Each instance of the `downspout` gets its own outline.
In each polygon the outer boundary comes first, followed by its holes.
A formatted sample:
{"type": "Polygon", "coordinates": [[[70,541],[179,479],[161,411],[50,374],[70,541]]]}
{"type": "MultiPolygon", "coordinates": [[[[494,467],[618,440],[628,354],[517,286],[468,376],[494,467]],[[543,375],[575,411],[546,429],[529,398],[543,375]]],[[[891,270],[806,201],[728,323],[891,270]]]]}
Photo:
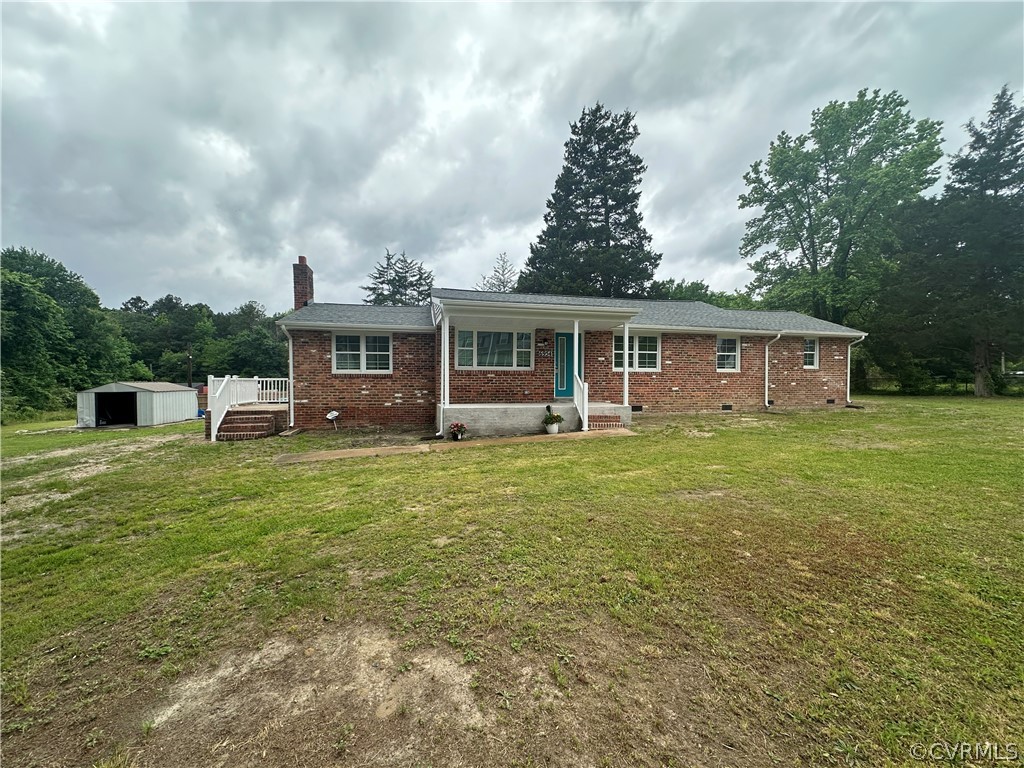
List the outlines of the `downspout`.
{"type": "Polygon", "coordinates": [[[850,343],[848,347],[847,362],[847,393],[846,400],[847,404],[852,403],[851,392],[851,365],[852,347],[864,341],[867,334],[863,334],[861,338],[850,343]]]}
{"type": "Polygon", "coordinates": [[[769,347],[780,339],[782,334],[780,332],[775,338],[767,342],[765,346],[764,384],[764,404],[766,409],[771,407],[769,403],[769,347]]]}
{"type": "Polygon", "coordinates": [[[288,339],[289,349],[288,353],[289,365],[288,379],[289,381],[289,428],[294,428],[294,403],[295,399],[294,376],[293,347],[292,338],[286,327],[282,326],[282,329],[288,339]]]}
{"type": "Polygon", "coordinates": [[[441,396],[440,411],[437,426],[438,431],[434,437],[443,438],[445,433],[444,427],[445,411],[449,403],[449,318],[442,305],[442,313],[441,348],[440,352],[441,360],[441,396]]]}

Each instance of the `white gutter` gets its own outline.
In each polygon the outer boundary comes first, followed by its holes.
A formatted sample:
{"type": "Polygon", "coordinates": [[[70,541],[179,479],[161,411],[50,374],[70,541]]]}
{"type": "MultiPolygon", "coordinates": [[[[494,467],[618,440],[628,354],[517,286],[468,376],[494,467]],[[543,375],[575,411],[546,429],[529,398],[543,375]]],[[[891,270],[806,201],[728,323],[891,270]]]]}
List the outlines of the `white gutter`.
{"type": "Polygon", "coordinates": [[[293,339],[285,326],[280,326],[288,339],[289,348],[288,352],[289,368],[288,374],[289,388],[289,427],[294,429],[294,413],[295,391],[294,382],[293,339]]]}
{"type": "Polygon", "coordinates": [[[782,335],[781,331],[775,338],[766,342],[765,347],[764,394],[764,404],[766,408],[770,408],[769,399],[769,347],[780,339],[782,335]]]}
{"type": "Polygon", "coordinates": [[[661,326],[632,324],[633,334],[640,334],[646,331],[668,333],[690,333],[698,335],[716,335],[769,336],[776,334],[804,337],[816,336],[820,337],[853,338],[862,336],[863,332],[846,333],[820,330],[816,331],[796,330],[758,330],[737,328],[682,326],[661,326]]]}
{"type": "Polygon", "coordinates": [[[852,402],[851,393],[851,361],[852,347],[864,341],[864,340],[868,334],[865,333],[858,339],[850,343],[848,347],[847,362],[847,392],[846,401],[848,405],[852,402]]]}

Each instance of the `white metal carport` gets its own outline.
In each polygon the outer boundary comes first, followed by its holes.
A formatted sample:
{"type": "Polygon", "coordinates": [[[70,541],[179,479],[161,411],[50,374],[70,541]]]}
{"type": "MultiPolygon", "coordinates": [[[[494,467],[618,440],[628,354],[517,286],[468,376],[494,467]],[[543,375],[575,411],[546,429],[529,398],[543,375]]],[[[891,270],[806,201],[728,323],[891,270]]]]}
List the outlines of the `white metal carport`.
{"type": "Polygon", "coordinates": [[[164,382],[114,382],[79,392],[77,396],[77,427],[92,427],[118,425],[149,426],[178,422],[196,418],[198,413],[198,400],[196,391],[190,387],[164,382]]]}

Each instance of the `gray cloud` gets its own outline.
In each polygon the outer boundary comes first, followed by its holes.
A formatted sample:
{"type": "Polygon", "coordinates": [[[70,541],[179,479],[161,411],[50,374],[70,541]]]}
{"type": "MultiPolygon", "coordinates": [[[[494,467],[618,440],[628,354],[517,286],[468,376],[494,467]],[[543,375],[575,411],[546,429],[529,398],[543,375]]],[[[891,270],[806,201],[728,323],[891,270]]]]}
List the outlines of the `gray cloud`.
{"type": "Polygon", "coordinates": [[[1020,4],[625,4],[461,5],[288,3],[3,5],[3,243],[43,250],[83,275],[110,306],[137,294],[153,299],[169,292],[225,310],[254,297],[276,311],[290,304],[289,263],[301,252],[311,257],[320,300],[359,301],[365,276],[388,247],[426,261],[442,285],[470,287],[502,251],[521,263],[538,232],[571,122],[594,101],[636,112],[641,135],[636,147],[648,164],[642,205],[655,247],[665,255],[659,276],[706,280],[716,289],[742,287],[749,275],[737,252],[747,213],[737,209],[743,174],[779,131],[806,131],[812,109],[866,87],[898,90],[909,99],[914,116],[945,120],[948,152],[965,142],[961,124],[983,114],[1002,83],[1021,89],[1024,18],[1020,4]]]}

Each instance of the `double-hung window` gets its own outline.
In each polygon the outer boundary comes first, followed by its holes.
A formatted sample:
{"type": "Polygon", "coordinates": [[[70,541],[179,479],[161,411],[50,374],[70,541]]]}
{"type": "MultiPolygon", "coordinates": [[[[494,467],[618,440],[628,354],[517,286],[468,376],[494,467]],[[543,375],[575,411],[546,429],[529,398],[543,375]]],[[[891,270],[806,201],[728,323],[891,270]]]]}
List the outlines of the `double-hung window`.
{"type": "Polygon", "coordinates": [[[335,334],[334,338],[333,373],[392,373],[392,338],[388,335],[335,334]]]}
{"type": "Polygon", "coordinates": [[[456,341],[456,368],[499,368],[528,369],[533,367],[533,336],[531,331],[508,331],[458,330],[456,341]]]}
{"type": "Polygon", "coordinates": [[[804,368],[815,369],[819,368],[819,346],[817,338],[804,338],[803,365],[804,368]]]}
{"type": "Polygon", "coordinates": [[[740,346],[738,337],[719,337],[717,340],[716,353],[716,370],[722,372],[739,371],[740,367],[740,346]]]}
{"type": "MultiPolygon", "coordinates": [[[[628,345],[629,371],[660,371],[660,336],[654,335],[630,335],[628,345]]],[[[622,335],[615,335],[613,341],[613,369],[619,371],[623,370],[624,350],[624,339],[622,335]]]]}

